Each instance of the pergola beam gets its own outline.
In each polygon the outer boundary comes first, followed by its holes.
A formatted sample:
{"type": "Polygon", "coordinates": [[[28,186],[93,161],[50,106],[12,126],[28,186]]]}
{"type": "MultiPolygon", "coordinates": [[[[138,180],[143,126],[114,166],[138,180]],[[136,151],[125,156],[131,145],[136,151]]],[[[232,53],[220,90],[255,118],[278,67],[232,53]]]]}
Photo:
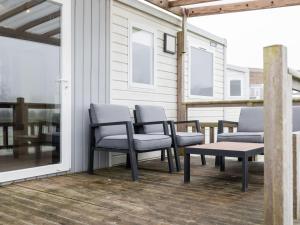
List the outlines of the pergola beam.
{"type": "Polygon", "coordinates": [[[284,7],[300,5],[300,0],[257,0],[253,1],[250,1],[237,3],[227,4],[222,4],[218,5],[201,7],[189,8],[189,17],[202,16],[212,15],[217,14],[221,14],[239,12],[256,10],[265,9],[277,8],[284,7]]]}
{"type": "Polygon", "coordinates": [[[216,1],[220,1],[218,0],[176,0],[172,1],[169,1],[168,6],[169,7],[171,8],[174,7],[184,6],[196,4],[207,3],[216,1]]]}
{"type": "Polygon", "coordinates": [[[57,12],[54,12],[45,16],[29,22],[21,26],[16,29],[18,31],[25,31],[31,28],[47,22],[59,17],[60,17],[61,14],[60,11],[55,11],[57,12]]]}
{"type": "Polygon", "coordinates": [[[0,16],[0,22],[1,22],[12,17],[29,9],[42,3],[46,1],[47,0],[32,0],[30,1],[25,3],[5,13],[1,15],[0,16]]]}
{"type": "Polygon", "coordinates": [[[60,33],[61,29],[60,28],[56,28],[56,29],[49,31],[41,35],[41,36],[46,37],[51,37],[60,33]]]}
{"type": "Polygon", "coordinates": [[[169,6],[169,1],[167,0],[144,0],[156,6],[166,10],[179,16],[182,16],[182,12],[180,11],[182,11],[181,7],[177,7],[171,8],[169,6]]]}
{"type": "Polygon", "coordinates": [[[60,46],[60,39],[47,37],[42,36],[42,35],[30,33],[28,32],[19,32],[13,29],[2,27],[0,27],[0,36],[19,39],[24,40],[36,42],[53,45],[58,46],[60,46]]]}

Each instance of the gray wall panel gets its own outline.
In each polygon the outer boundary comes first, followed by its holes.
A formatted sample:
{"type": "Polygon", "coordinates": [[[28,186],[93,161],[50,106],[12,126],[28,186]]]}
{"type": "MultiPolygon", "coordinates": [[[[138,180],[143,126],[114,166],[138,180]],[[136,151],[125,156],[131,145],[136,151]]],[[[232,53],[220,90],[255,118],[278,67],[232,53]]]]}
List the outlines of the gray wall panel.
{"type": "MultiPolygon", "coordinates": [[[[72,146],[72,171],[75,172],[85,171],[87,168],[89,139],[89,126],[88,109],[91,102],[96,103],[103,103],[107,102],[108,96],[107,85],[108,66],[109,60],[107,60],[107,48],[109,48],[109,41],[106,37],[107,32],[109,32],[108,28],[110,12],[109,6],[111,0],[74,0],[73,3],[73,60],[73,78],[72,83],[73,102],[72,146]]],[[[95,160],[95,168],[104,167],[108,165],[108,154],[104,153],[96,153],[95,160]]]]}

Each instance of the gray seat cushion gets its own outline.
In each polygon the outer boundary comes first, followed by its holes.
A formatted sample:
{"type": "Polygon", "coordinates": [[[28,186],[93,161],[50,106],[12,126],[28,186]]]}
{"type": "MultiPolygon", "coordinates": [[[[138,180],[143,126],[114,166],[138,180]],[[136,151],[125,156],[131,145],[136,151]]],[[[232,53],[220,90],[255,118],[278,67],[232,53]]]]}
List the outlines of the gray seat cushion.
{"type": "MultiPolygon", "coordinates": [[[[137,105],[135,106],[136,112],[136,116],[137,122],[145,122],[162,121],[166,121],[167,119],[164,108],[163,107],[155,106],[141,105],[137,105]]],[[[146,133],[156,133],[163,132],[163,126],[162,124],[158,124],[156,125],[147,125],[143,126],[143,132],[146,133]]]]}
{"type": "Polygon", "coordinates": [[[226,133],[218,134],[217,139],[218,142],[242,142],[259,143],[263,143],[264,141],[264,136],[263,132],[237,132],[235,133],[226,133]]]}
{"type": "Polygon", "coordinates": [[[240,114],[239,121],[237,129],[237,132],[264,132],[264,116],[263,107],[245,107],[247,108],[242,108],[240,114]]]}
{"type": "MultiPolygon", "coordinates": [[[[135,150],[140,151],[145,151],[155,149],[162,149],[171,147],[171,143],[172,141],[170,137],[166,135],[160,135],[138,134],[134,134],[134,140],[135,150]]],[[[108,148],[121,149],[128,149],[128,146],[127,135],[114,135],[112,136],[108,136],[104,137],[101,141],[98,142],[96,147],[108,148]]]]}
{"type": "Polygon", "coordinates": [[[200,144],[204,142],[204,135],[200,133],[184,132],[177,132],[176,135],[177,145],[181,147],[186,146],[200,144]]]}
{"type": "MultiPolygon", "coordinates": [[[[90,107],[91,117],[92,123],[102,123],[113,122],[128,121],[132,121],[130,115],[129,108],[126,106],[107,104],[91,104],[90,107]]],[[[98,128],[95,131],[96,143],[104,137],[109,136],[126,134],[126,126],[124,125],[119,125],[115,126],[106,126],[98,128]]]]}

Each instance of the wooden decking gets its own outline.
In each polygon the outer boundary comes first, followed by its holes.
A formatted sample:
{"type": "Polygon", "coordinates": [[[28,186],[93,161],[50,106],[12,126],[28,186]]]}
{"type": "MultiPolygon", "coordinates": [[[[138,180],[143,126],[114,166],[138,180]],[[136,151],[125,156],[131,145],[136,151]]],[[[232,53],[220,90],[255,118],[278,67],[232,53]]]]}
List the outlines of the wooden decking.
{"type": "Polygon", "coordinates": [[[131,182],[130,170],[120,167],[98,170],[95,175],[89,175],[85,173],[35,180],[2,187],[0,189],[0,224],[69,224],[73,225],[82,224],[119,224],[138,225],[151,224],[155,225],[178,224],[184,225],[188,224],[203,225],[221,224],[240,225],[263,224],[263,162],[250,163],[250,176],[249,191],[245,193],[241,192],[241,164],[236,161],[227,162],[227,170],[223,174],[213,167],[213,160],[208,160],[208,166],[200,166],[200,157],[193,157],[191,170],[192,174],[190,185],[183,184],[183,173],[177,173],[170,175],[167,171],[167,163],[156,160],[140,163],[140,182],[131,182]]]}

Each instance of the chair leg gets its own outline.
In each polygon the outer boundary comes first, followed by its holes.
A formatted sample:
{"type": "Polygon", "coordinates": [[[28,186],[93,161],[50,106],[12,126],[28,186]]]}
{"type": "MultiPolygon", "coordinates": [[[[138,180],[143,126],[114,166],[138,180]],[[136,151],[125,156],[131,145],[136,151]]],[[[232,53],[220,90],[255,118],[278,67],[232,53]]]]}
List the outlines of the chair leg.
{"type": "Polygon", "coordinates": [[[181,170],[181,165],[180,160],[179,151],[177,146],[174,146],[174,154],[175,158],[176,168],[178,172],[181,170]]]}
{"type": "Polygon", "coordinates": [[[172,153],[171,148],[167,148],[166,151],[167,149],[168,164],[169,168],[169,172],[172,173],[174,172],[174,167],[172,153]]]}
{"type": "Polygon", "coordinates": [[[165,150],[161,150],[161,161],[165,161],[165,150]]]}
{"type": "Polygon", "coordinates": [[[133,150],[129,150],[129,156],[131,168],[132,175],[132,179],[133,181],[137,181],[138,179],[138,175],[137,160],[135,152],[133,150]]]}
{"type": "Polygon", "coordinates": [[[128,153],[126,155],[126,168],[131,168],[130,161],[130,157],[128,153]]]}
{"type": "Polygon", "coordinates": [[[215,167],[219,167],[220,165],[220,156],[215,156],[215,167]]]}
{"type": "Polygon", "coordinates": [[[90,147],[89,160],[88,168],[88,172],[89,174],[93,174],[94,162],[94,147],[90,147]]]}
{"type": "Polygon", "coordinates": [[[205,155],[201,155],[201,157],[202,165],[206,165],[206,160],[205,155]]]}

